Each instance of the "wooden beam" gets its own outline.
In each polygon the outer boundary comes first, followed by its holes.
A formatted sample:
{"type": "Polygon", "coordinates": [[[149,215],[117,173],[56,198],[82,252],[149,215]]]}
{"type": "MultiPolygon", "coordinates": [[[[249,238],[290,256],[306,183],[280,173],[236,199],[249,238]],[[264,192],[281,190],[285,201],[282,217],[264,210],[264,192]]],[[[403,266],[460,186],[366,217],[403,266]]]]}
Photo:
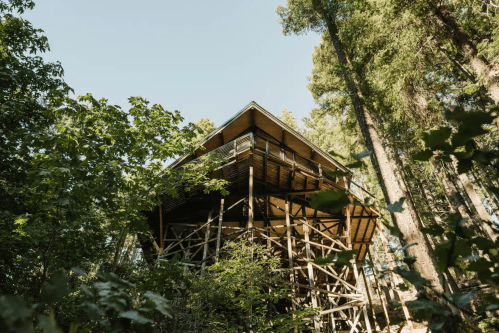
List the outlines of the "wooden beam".
{"type": "MultiPolygon", "coordinates": [[[[287,226],[286,230],[287,240],[288,260],[289,268],[293,268],[294,265],[293,260],[293,254],[291,234],[291,225],[289,209],[289,204],[288,197],[286,194],[285,200],[286,222],[287,226]]],[[[292,308],[293,312],[296,311],[295,296],[295,290],[294,286],[291,286],[291,296],[292,308]]],[[[294,270],[290,270],[290,280],[291,284],[295,283],[294,270]]],[[[296,325],[293,332],[298,333],[298,328],[296,325]]]]}
{"type": "MultiPolygon", "coordinates": [[[[369,333],[373,332],[371,330],[369,318],[367,312],[366,306],[363,306],[362,309],[364,316],[365,323],[368,333],[369,333]]],[[[357,285],[358,289],[362,291],[362,286],[361,288],[359,278],[358,271],[357,267],[355,263],[356,262],[352,262],[353,270],[356,281],[357,281],[357,285]]]]}
{"type": "Polygon", "coordinates": [[[384,299],[383,298],[382,293],[377,274],[376,269],[373,263],[373,258],[370,252],[370,250],[368,247],[367,252],[368,250],[369,260],[369,264],[373,272],[373,274],[375,281],[376,287],[376,291],[380,300],[385,318],[386,319],[388,331],[391,332],[390,329],[390,319],[386,305],[386,303],[384,299]]]}
{"type": "Polygon", "coordinates": [[[226,200],[222,198],[220,204],[219,224],[217,225],[219,226],[217,235],[216,248],[215,256],[217,261],[218,261],[219,252],[220,252],[221,239],[223,219],[224,205],[224,200],[226,200]]]}
{"type": "Polygon", "coordinates": [[[205,243],[203,251],[203,262],[201,268],[202,266],[202,274],[204,273],[205,267],[205,262],[207,257],[208,251],[208,243],[211,230],[210,225],[211,218],[213,211],[213,209],[211,209],[208,215],[208,222],[205,233],[205,243]]]}
{"type": "MultiPolygon", "coordinates": [[[[393,284],[395,284],[394,288],[398,285],[399,282],[397,277],[394,272],[394,263],[392,255],[389,251],[388,247],[388,242],[384,234],[384,227],[377,218],[375,221],[378,228],[380,237],[382,241],[383,248],[388,261],[388,265],[392,278],[393,284]]],[[[413,332],[413,326],[410,314],[407,307],[406,307],[404,298],[399,292],[398,294],[400,300],[401,306],[403,310],[404,315],[405,315],[410,332],[413,332]]],[[[397,291],[394,289],[396,293],[397,291]]]]}
{"type": "Polygon", "coordinates": [[[348,249],[352,250],[351,235],[351,226],[350,209],[350,205],[348,205],[345,207],[346,211],[346,227],[347,245],[348,249]]]}
{"type": "Polygon", "coordinates": [[[367,293],[368,299],[372,314],[374,323],[374,332],[378,332],[377,331],[379,328],[379,326],[376,319],[376,314],[373,305],[372,301],[369,287],[365,272],[365,270],[362,266],[361,270],[365,287],[367,293]]]}
{"type": "Polygon", "coordinates": [[[250,154],[251,158],[251,160],[249,170],[249,192],[248,213],[248,223],[247,228],[251,230],[253,228],[254,212],[254,207],[253,186],[253,171],[254,173],[252,160],[253,154],[250,154]]]}
{"type": "MultiPolygon", "coordinates": [[[[311,292],[312,307],[317,309],[318,305],[317,302],[317,298],[314,288],[315,288],[315,284],[313,268],[312,264],[310,262],[312,259],[310,245],[309,229],[307,224],[303,224],[303,228],[304,236],[306,244],[305,243],[306,251],[306,257],[308,262],[307,266],[308,274],[309,285],[311,289],[310,294],[311,292]]],[[[318,316],[314,316],[314,327],[316,332],[320,332],[320,324],[318,316]]],[[[301,207],[304,208],[304,206],[301,207]]]]}

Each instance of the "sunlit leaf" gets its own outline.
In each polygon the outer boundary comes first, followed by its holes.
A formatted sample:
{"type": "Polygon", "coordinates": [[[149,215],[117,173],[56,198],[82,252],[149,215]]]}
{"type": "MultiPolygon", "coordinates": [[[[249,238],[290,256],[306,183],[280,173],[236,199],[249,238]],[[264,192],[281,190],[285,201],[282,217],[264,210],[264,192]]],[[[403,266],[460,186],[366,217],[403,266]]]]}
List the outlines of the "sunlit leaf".
{"type": "Polygon", "coordinates": [[[328,190],[311,195],[310,206],[315,209],[326,212],[335,213],[339,212],[346,206],[351,203],[350,199],[343,190],[336,190],[328,189],[328,190]]]}
{"type": "Polygon", "coordinates": [[[406,198],[404,197],[402,197],[396,202],[392,204],[388,204],[386,209],[392,213],[401,212],[404,210],[403,205],[406,198]]]}

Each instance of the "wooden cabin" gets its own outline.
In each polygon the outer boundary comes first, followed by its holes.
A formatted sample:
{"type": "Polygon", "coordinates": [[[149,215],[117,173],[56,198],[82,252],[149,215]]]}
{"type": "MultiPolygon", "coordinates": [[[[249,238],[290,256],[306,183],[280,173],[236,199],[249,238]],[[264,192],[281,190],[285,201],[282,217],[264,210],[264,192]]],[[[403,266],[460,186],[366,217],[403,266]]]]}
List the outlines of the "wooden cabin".
{"type": "Polygon", "coordinates": [[[294,287],[288,308],[313,306],[320,308],[320,315],[309,321],[310,330],[318,332],[330,332],[341,330],[371,330],[367,319],[365,291],[359,283],[359,271],[357,265],[365,259],[380,214],[373,208],[354,204],[355,200],[363,202],[364,197],[370,194],[352,181],[352,173],[348,169],[256,103],[252,102],[199,143],[205,149],[196,149],[195,155],[183,156],[172,164],[171,168],[183,168],[189,163],[196,163],[200,157],[206,154],[217,154],[227,162],[211,173],[210,177],[227,180],[230,194],[224,197],[219,193],[206,193],[199,187],[186,191],[179,185],[177,199],[164,194],[158,215],[151,216],[149,220],[161,249],[160,260],[167,260],[177,253],[189,262],[183,263],[190,269],[202,269],[215,261],[225,240],[245,239],[267,245],[282,261],[283,269],[290,271],[290,280],[294,287]],[[329,189],[346,191],[352,203],[336,214],[314,210],[309,204],[311,195],[329,189]],[[346,249],[357,249],[358,253],[352,268],[338,268],[331,264],[320,266],[314,263],[313,259],[346,249]],[[340,177],[330,173],[336,170],[342,171],[348,175],[340,177]]]}

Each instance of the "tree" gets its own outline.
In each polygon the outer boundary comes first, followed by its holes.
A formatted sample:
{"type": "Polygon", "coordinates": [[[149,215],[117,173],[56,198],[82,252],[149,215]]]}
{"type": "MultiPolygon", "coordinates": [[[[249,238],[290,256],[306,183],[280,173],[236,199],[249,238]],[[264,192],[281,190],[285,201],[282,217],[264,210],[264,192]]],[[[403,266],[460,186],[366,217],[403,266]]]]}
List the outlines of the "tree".
{"type": "MultiPolygon", "coordinates": [[[[148,237],[148,228],[142,212],[157,207],[159,195],[165,193],[176,195],[176,186],[206,185],[207,190],[223,190],[224,182],[209,179],[206,174],[222,162],[216,157],[208,155],[197,164],[188,164],[183,169],[172,170],[164,165],[167,160],[193,152],[195,145],[190,143],[196,134],[194,125],[181,126],[183,119],[178,111],[171,112],[140,97],[130,97],[131,108],[126,111],[117,106],[108,105],[106,99],[96,100],[91,94],[73,99],[68,97],[69,88],[62,79],[61,64],[47,64],[33,53],[48,50],[47,39],[28,22],[14,15],[34,7],[33,1],[0,1],[1,18],[0,33],[1,112],[0,117],[0,247],[0,294],[17,294],[14,298],[5,296],[0,303],[2,323],[13,329],[8,309],[25,299],[29,300],[35,318],[54,302],[45,300],[46,289],[56,280],[57,284],[67,284],[62,276],[70,274],[75,266],[93,276],[105,270],[117,270],[123,240],[127,234],[137,235],[144,240],[148,237]]],[[[84,319],[77,319],[80,314],[69,305],[62,311],[54,314],[58,321],[69,324],[84,319]]],[[[70,295],[66,294],[62,298],[79,304],[82,290],[70,295]]],[[[49,319],[41,315],[31,321],[40,329],[49,319]]],[[[82,283],[78,280],[73,283],[79,287],[82,283]]],[[[28,318],[31,310],[25,313],[28,318]]]]}
{"type": "Polygon", "coordinates": [[[280,116],[281,121],[287,125],[291,128],[295,130],[298,130],[298,125],[296,119],[293,115],[291,111],[289,111],[285,108],[282,113],[281,118],[280,116]]]}
{"type": "Polygon", "coordinates": [[[197,133],[196,136],[192,141],[193,143],[197,143],[204,139],[206,136],[216,129],[214,122],[210,122],[208,118],[201,118],[201,119],[197,121],[194,125],[198,128],[196,129],[197,133]]]}
{"type": "MultiPolygon", "coordinates": [[[[343,80],[349,94],[356,118],[366,145],[370,152],[371,160],[378,177],[378,181],[383,191],[385,199],[388,205],[398,203],[402,205],[406,190],[398,180],[400,176],[394,161],[390,159],[374,122],[364,100],[364,95],[355,79],[343,44],[338,34],[337,22],[338,18],[339,3],[330,1],[295,1],[289,0],[287,9],[279,6],[277,10],[282,22],[284,34],[294,33],[298,34],[309,30],[321,32],[326,30],[334,48],[343,80]]],[[[420,226],[415,217],[414,206],[405,204],[408,209],[401,211],[392,210],[391,214],[395,225],[401,230],[404,241],[408,244],[418,244],[407,249],[408,253],[419,258],[414,264],[415,269],[423,276],[430,281],[435,289],[444,292],[442,274],[437,271],[436,266],[428,251],[423,235],[420,231],[420,226]]]]}

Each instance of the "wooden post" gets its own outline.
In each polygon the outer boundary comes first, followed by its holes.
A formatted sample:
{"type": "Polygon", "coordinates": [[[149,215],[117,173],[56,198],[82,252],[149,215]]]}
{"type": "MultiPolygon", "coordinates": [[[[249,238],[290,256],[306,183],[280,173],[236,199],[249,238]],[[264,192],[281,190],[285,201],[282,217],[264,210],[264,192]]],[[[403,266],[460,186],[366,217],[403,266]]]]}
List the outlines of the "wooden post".
{"type": "MultiPolygon", "coordinates": [[[[382,240],[383,248],[388,261],[388,265],[392,276],[393,283],[395,284],[394,289],[398,284],[398,279],[396,275],[393,271],[394,269],[393,258],[388,248],[388,242],[384,234],[384,226],[380,223],[378,219],[376,219],[376,223],[378,227],[381,240],[382,240]]],[[[412,322],[410,318],[410,314],[405,304],[405,301],[402,295],[396,291],[400,299],[400,301],[410,332],[413,332],[413,327],[412,322]]]]}
{"type": "Polygon", "coordinates": [[[380,328],[378,324],[376,319],[376,315],[372,302],[372,300],[369,287],[368,284],[367,278],[366,276],[364,267],[362,267],[361,270],[363,278],[364,284],[368,298],[368,299],[372,314],[374,323],[374,332],[376,332],[381,329],[380,328]]]}
{"type": "Polygon", "coordinates": [[[351,221],[350,206],[352,205],[347,205],[346,208],[346,235],[344,235],[348,237],[346,238],[347,242],[347,247],[350,251],[352,249],[351,234],[351,221]]]}
{"type": "MultiPolygon", "coordinates": [[[[366,308],[366,307],[365,303],[362,307],[362,311],[363,313],[367,331],[369,333],[373,332],[371,330],[370,323],[366,308]]],[[[358,289],[362,291],[362,287],[360,285],[359,277],[357,267],[355,263],[355,258],[352,263],[354,275],[357,282],[357,285],[358,289]]]]}
{"type": "Polygon", "coordinates": [[[377,275],[376,268],[373,262],[373,258],[370,251],[370,250],[369,246],[367,249],[369,256],[369,260],[372,271],[373,269],[373,274],[375,279],[376,289],[378,296],[382,305],[383,311],[387,324],[388,331],[390,331],[390,320],[385,301],[382,296],[382,293],[380,285],[378,279],[377,275]]]}
{"type": "Polygon", "coordinates": [[[159,206],[159,210],[160,228],[160,253],[164,252],[163,251],[163,227],[162,210],[162,204],[161,202],[159,206]]]}
{"type": "MultiPolygon", "coordinates": [[[[291,300],[293,313],[296,309],[295,300],[295,289],[293,285],[295,281],[294,274],[294,270],[292,242],[291,233],[291,224],[290,217],[289,208],[288,194],[285,195],[285,203],[286,225],[287,244],[288,254],[288,260],[290,271],[291,293],[291,300]]],[[[296,325],[293,332],[298,333],[298,328],[296,325]]]]}
{"type": "Polygon", "coordinates": [[[322,190],[323,180],[323,176],[322,169],[320,164],[318,164],[319,176],[319,190],[322,190]]]}
{"type": "MultiPolygon", "coordinates": [[[[305,246],[306,252],[308,275],[309,284],[311,288],[315,288],[314,275],[313,271],[313,267],[310,261],[312,260],[310,245],[309,228],[307,224],[302,224],[303,228],[304,236],[306,242],[305,246]]],[[[311,297],[312,301],[312,307],[317,309],[318,305],[317,302],[316,291],[310,288],[311,297]]],[[[314,316],[314,327],[316,332],[320,332],[320,324],[318,316],[314,316]]],[[[303,218],[306,220],[306,217],[303,218]]],[[[304,215],[306,215],[304,211],[304,215]]]]}
{"type": "Polygon", "coordinates": [[[221,199],[219,218],[218,231],[217,235],[216,250],[215,257],[216,255],[216,259],[218,262],[218,258],[220,250],[221,241],[222,227],[223,222],[224,202],[224,198],[221,199]]]}
{"type": "Polygon", "coordinates": [[[206,260],[208,251],[208,243],[211,230],[211,223],[210,223],[213,211],[213,209],[211,209],[208,216],[208,223],[206,227],[205,238],[205,242],[203,251],[203,255],[202,270],[202,275],[204,272],[206,264],[206,260]]]}
{"type": "MultiPolygon", "coordinates": [[[[253,186],[253,181],[254,183],[253,174],[254,171],[253,168],[252,158],[250,159],[249,176],[249,192],[248,213],[248,223],[247,227],[250,231],[251,234],[251,229],[253,228],[254,212],[254,207],[253,186]]],[[[253,156],[251,153],[251,158],[253,156]]]]}

